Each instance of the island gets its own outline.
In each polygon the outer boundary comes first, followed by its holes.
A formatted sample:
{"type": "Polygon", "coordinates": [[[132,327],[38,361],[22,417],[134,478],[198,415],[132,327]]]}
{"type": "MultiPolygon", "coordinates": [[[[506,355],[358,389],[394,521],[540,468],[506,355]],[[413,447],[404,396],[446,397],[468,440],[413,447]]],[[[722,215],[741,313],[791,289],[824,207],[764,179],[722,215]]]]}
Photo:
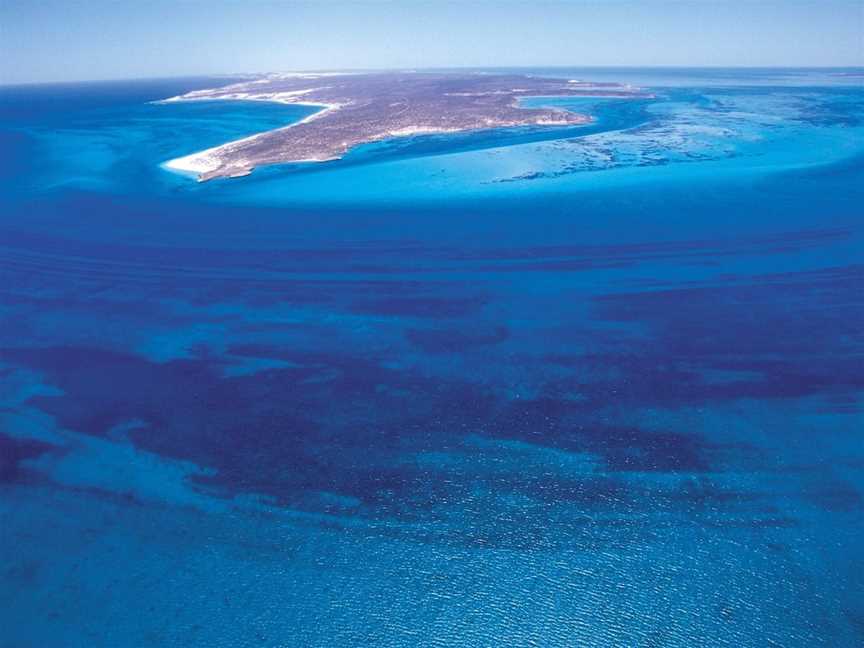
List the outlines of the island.
{"type": "Polygon", "coordinates": [[[625,97],[644,96],[638,89],[615,83],[595,83],[522,74],[419,72],[405,72],[272,74],[214,89],[198,90],[162,101],[249,100],[320,106],[321,110],[301,121],[169,161],[164,165],[172,170],[195,174],[199,181],[247,175],[256,167],[275,164],[337,160],[359,145],[395,138],[425,134],[466,132],[488,129],[577,125],[589,123],[592,117],[554,107],[526,108],[519,105],[525,97],[548,96],[594,96],[625,97]]]}

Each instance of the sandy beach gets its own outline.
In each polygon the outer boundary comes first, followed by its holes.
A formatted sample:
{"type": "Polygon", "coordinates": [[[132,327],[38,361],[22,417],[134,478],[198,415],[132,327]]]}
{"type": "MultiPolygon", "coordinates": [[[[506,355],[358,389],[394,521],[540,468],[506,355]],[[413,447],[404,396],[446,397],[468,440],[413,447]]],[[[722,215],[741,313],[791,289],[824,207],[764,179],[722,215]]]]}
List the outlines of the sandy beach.
{"type": "MultiPolygon", "coordinates": [[[[215,171],[224,165],[219,156],[234,146],[253,141],[264,133],[258,133],[253,135],[167,161],[160,165],[163,169],[188,175],[196,175],[201,182],[201,176],[215,171]]],[[[287,129],[312,121],[340,108],[342,104],[333,103],[327,104],[292,100],[293,97],[301,96],[315,89],[297,91],[256,95],[245,93],[238,93],[230,97],[211,97],[207,96],[195,97],[178,96],[163,100],[159,103],[174,103],[182,101],[214,101],[233,100],[260,101],[302,106],[319,107],[319,111],[283,128],[287,129]]],[[[229,177],[238,177],[249,174],[253,167],[240,160],[236,165],[238,172],[232,173],[229,177]]],[[[311,162],[328,161],[337,158],[315,159],[292,160],[296,162],[311,162]]]]}

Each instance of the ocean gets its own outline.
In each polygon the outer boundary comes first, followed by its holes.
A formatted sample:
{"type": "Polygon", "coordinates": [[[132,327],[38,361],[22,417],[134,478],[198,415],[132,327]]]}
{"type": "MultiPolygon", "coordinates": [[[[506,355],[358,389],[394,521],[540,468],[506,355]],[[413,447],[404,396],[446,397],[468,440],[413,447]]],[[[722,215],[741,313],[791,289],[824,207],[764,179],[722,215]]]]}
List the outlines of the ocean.
{"type": "Polygon", "coordinates": [[[553,69],[524,72],[635,84],[653,95],[643,99],[531,99],[596,116],[588,126],[418,137],[361,147],[335,163],[268,166],[244,178],[200,183],[159,166],[169,159],[305,118],[315,108],[251,102],[152,103],[187,91],[230,83],[231,78],[195,78],[0,88],[0,648],[183,646],[421,646],[858,647],[864,637],[864,70],[553,69]]]}

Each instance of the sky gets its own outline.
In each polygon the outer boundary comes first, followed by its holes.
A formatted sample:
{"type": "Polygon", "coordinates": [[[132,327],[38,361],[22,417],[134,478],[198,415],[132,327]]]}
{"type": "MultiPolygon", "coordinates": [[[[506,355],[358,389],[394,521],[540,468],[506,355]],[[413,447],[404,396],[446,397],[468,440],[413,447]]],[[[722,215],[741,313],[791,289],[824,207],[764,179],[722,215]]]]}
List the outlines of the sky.
{"type": "Polygon", "coordinates": [[[864,0],[465,0],[458,2],[419,0],[0,0],[0,84],[298,70],[446,67],[545,66],[847,66],[864,65],[864,0]]]}

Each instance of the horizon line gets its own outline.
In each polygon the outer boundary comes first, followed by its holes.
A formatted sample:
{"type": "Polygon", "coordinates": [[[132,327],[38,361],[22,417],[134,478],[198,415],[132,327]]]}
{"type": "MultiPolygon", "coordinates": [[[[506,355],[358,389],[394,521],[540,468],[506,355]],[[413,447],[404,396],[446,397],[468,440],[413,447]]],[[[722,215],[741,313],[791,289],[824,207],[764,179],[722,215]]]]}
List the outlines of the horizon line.
{"type": "Polygon", "coordinates": [[[450,66],[404,66],[388,67],[293,69],[260,71],[196,73],[161,76],[141,76],[64,80],[39,80],[8,83],[0,81],[0,88],[46,85],[63,85],[89,83],[111,83],[137,81],[179,80],[186,79],[250,77],[272,74],[289,73],[293,74],[387,72],[409,72],[459,70],[514,70],[547,69],[596,69],[605,70],[626,69],[733,70],[858,70],[864,71],[864,64],[850,65],[823,65],[819,66],[795,65],[694,65],[660,64],[639,65],[629,64],[595,64],[581,65],[559,64],[545,64],[541,65],[488,66],[480,65],[450,66]]]}

